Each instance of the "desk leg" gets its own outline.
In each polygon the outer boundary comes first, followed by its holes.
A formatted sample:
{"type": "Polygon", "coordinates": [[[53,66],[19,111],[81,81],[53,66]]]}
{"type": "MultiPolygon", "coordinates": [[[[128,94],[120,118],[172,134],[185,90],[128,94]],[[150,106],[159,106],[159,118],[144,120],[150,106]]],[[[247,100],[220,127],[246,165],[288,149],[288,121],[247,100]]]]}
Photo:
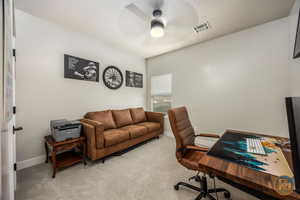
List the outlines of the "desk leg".
{"type": "Polygon", "coordinates": [[[53,150],[51,156],[52,158],[53,172],[52,178],[55,178],[56,174],[56,153],[54,149],[53,150]]]}
{"type": "Polygon", "coordinates": [[[46,140],[44,145],[45,145],[46,158],[45,163],[48,163],[49,159],[49,151],[48,146],[46,140]]]}

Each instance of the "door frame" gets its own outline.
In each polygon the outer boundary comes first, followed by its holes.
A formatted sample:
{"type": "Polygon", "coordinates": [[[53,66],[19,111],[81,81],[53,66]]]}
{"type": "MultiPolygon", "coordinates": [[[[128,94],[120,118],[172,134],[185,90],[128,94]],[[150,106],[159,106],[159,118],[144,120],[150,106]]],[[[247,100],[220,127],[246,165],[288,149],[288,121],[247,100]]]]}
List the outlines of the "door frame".
{"type": "Polygon", "coordinates": [[[2,36],[1,53],[3,58],[1,64],[1,92],[1,108],[2,112],[1,121],[1,185],[1,198],[7,200],[14,200],[14,192],[16,187],[15,182],[16,178],[15,177],[14,162],[15,164],[15,136],[13,132],[14,124],[15,123],[13,109],[15,98],[15,88],[14,90],[15,82],[15,62],[13,54],[14,36],[14,0],[1,0],[2,24],[2,36]]]}
{"type": "Polygon", "coordinates": [[[0,7],[1,12],[0,17],[0,24],[1,28],[0,37],[0,47],[1,45],[0,52],[0,64],[1,62],[0,69],[0,87],[1,85],[0,92],[0,175],[1,173],[0,180],[0,199],[3,199],[2,186],[2,144],[1,146],[2,142],[3,138],[2,139],[3,114],[4,102],[3,104],[4,96],[3,77],[4,59],[3,60],[4,54],[4,39],[3,41],[4,33],[4,22],[3,24],[4,16],[3,18],[4,12],[4,2],[5,1],[1,0],[0,7]]]}

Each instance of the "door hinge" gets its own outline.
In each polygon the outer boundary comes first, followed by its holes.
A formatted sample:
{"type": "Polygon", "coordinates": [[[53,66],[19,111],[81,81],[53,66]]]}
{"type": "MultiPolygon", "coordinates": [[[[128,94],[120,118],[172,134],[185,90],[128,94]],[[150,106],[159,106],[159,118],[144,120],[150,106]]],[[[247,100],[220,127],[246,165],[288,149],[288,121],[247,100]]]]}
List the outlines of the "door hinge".
{"type": "Polygon", "coordinates": [[[16,114],[16,106],[13,106],[13,114],[16,114]]]}
{"type": "Polygon", "coordinates": [[[16,57],[16,49],[13,49],[13,56],[16,57]]]}
{"type": "Polygon", "coordinates": [[[14,171],[17,171],[17,163],[14,163],[14,171]]]}

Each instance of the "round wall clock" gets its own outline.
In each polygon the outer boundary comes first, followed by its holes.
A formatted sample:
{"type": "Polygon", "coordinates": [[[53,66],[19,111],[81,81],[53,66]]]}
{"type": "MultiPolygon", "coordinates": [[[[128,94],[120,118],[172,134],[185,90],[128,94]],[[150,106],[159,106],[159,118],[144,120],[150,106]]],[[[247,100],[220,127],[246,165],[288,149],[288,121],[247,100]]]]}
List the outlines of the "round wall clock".
{"type": "Polygon", "coordinates": [[[122,73],[117,67],[113,66],[108,66],[108,67],[104,69],[102,79],[103,77],[103,81],[106,86],[111,89],[117,89],[121,87],[123,83],[123,77],[122,73]]]}

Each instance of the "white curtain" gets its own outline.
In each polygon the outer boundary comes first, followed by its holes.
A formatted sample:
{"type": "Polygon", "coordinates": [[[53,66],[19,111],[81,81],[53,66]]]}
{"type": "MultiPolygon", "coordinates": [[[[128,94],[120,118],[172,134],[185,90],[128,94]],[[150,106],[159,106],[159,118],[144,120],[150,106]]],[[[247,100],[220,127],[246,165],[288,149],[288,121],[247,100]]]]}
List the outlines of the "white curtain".
{"type": "Polygon", "coordinates": [[[172,94],[172,74],[163,74],[165,75],[152,76],[151,79],[151,96],[157,96],[159,95],[168,96],[172,94]]]}

